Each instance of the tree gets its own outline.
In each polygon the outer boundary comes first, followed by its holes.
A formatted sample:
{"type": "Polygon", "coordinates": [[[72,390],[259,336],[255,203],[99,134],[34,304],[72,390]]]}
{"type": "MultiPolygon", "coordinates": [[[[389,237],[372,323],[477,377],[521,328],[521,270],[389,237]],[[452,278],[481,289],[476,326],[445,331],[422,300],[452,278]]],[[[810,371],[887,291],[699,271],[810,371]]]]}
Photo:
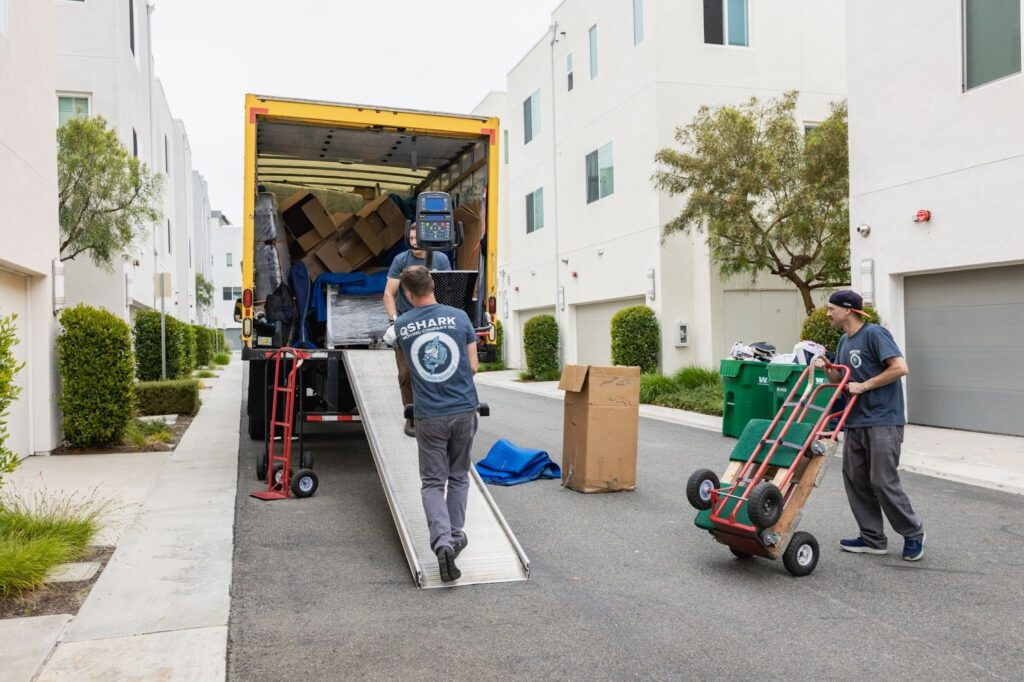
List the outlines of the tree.
{"type": "Polygon", "coordinates": [[[687,196],[684,210],[663,228],[663,239],[676,232],[688,233],[693,229],[705,232],[712,257],[723,278],[744,272],[755,278],[766,271],[790,281],[800,292],[808,315],[816,308],[811,293],[822,287],[833,288],[849,284],[847,104],[833,103],[828,118],[805,135],[795,116],[798,93],[790,91],[778,99],[762,102],[753,97],[742,106],[701,107],[693,121],[675,133],[682,150],[667,148],[656,153],[656,161],[663,167],[652,177],[657,188],[687,196]]]}
{"type": "Polygon", "coordinates": [[[196,299],[200,310],[208,309],[213,304],[214,289],[213,284],[200,273],[196,273],[195,277],[196,295],[196,299]]]}
{"type": "Polygon", "coordinates": [[[60,252],[62,261],[72,260],[85,252],[98,267],[111,272],[114,260],[125,255],[147,223],[153,224],[162,220],[162,214],[156,203],[162,194],[163,176],[150,170],[122,146],[115,133],[102,117],[71,119],[58,129],[58,171],[59,215],[61,238],[60,252]]]}

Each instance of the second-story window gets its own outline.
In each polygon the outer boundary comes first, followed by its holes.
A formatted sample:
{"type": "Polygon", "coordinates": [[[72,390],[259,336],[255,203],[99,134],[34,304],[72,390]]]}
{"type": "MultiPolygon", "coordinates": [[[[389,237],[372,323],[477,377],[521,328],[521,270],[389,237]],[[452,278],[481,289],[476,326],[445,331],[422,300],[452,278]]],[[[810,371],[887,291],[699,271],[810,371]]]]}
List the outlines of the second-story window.
{"type": "Polygon", "coordinates": [[[573,58],[572,53],[568,53],[566,61],[567,87],[567,91],[572,91],[574,86],[573,65],[573,58]]]}
{"type": "Polygon", "coordinates": [[[613,148],[611,141],[603,146],[587,155],[585,160],[586,176],[586,198],[588,204],[610,195],[614,192],[613,148]]]}
{"type": "Polygon", "coordinates": [[[642,42],[644,37],[643,12],[643,0],[633,0],[633,45],[636,46],[642,42]]]}
{"type": "Polygon", "coordinates": [[[544,227],[544,218],[543,187],[536,190],[526,195],[526,232],[529,234],[544,227]]]}
{"type": "Polygon", "coordinates": [[[136,130],[133,127],[132,132],[132,150],[133,156],[137,158],[139,153],[138,146],[138,139],[136,130]]]}
{"type": "Polygon", "coordinates": [[[748,0],[704,0],[703,4],[704,24],[704,43],[711,44],[741,46],[749,46],[748,0]]]}
{"type": "Polygon", "coordinates": [[[136,55],[135,38],[135,23],[134,0],[128,0],[129,22],[129,43],[130,49],[133,55],[136,55]]]}
{"type": "Polygon", "coordinates": [[[524,144],[528,143],[537,136],[541,132],[540,111],[540,92],[539,89],[523,102],[524,128],[524,144]]]}
{"type": "Polygon", "coordinates": [[[597,27],[596,24],[588,30],[589,55],[590,69],[590,78],[593,79],[598,75],[598,58],[597,27]]]}
{"type": "Polygon", "coordinates": [[[61,126],[69,120],[73,118],[87,118],[89,115],[89,101],[88,97],[80,96],[68,96],[58,95],[58,125],[61,126]]]}
{"type": "Polygon", "coordinates": [[[967,90],[1001,78],[1021,72],[1021,0],[963,0],[963,90],[967,90]]]}
{"type": "Polygon", "coordinates": [[[225,256],[226,267],[231,267],[232,265],[232,253],[226,251],[225,256]]]}

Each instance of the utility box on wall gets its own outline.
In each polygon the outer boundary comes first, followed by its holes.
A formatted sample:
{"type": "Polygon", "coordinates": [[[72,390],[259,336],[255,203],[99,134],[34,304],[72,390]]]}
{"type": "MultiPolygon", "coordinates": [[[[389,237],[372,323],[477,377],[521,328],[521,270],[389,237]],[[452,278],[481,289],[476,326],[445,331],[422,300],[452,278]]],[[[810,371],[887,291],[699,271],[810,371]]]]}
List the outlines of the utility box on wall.
{"type": "Polygon", "coordinates": [[[683,347],[688,346],[689,339],[688,338],[688,323],[684,322],[676,322],[675,347],[683,347]]]}

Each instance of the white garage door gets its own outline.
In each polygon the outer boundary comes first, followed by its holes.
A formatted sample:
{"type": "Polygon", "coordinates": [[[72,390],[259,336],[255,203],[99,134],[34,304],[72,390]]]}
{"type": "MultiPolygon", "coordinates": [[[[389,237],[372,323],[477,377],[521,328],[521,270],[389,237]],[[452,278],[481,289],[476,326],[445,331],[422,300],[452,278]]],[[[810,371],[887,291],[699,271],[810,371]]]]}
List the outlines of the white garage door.
{"type": "Polygon", "coordinates": [[[907,380],[909,419],[911,423],[1024,436],[1024,322],[1024,265],[909,277],[905,281],[905,301],[907,346],[906,353],[911,373],[907,380]]]}
{"type": "Polygon", "coordinates": [[[577,363],[604,366],[611,366],[611,339],[610,328],[612,316],[621,309],[632,306],[645,304],[645,298],[637,298],[575,306],[577,349],[577,363]]]}
{"type": "MultiPolygon", "coordinates": [[[[19,343],[13,348],[13,352],[19,363],[25,361],[28,343],[25,333],[26,311],[26,297],[27,279],[4,271],[0,269],[0,318],[15,314],[19,316],[15,323],[18,330],[19,343]]],[[[8,436],[5,446],[22,457],[29,455],[29,411],[24,387],[20,398],[14,401],[8,410],[7,422],[8,436]]],[[[16,376],[15,383],[20,386],[25,387],[25,368],[16,376]]]]}
{"type": "Polygon", "coordinates": [[[724,334],[717,341],[715,350],[719,357],[726,357],[734,342],[741,341],[748,344],[758,341],[766,341],[774,345],[782,353],[788,353],[799,340],[800,327],[805,317],[804,307],[797,291],[752,290],[748,291],[725,291],[723,304],[724,334]]]}

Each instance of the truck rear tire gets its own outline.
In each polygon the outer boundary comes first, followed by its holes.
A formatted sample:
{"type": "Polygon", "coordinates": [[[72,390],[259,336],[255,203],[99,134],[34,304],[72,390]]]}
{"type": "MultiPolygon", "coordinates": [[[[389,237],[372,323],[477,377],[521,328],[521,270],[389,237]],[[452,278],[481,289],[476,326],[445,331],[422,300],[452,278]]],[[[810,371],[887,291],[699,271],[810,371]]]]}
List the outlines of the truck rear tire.
{"type": "Polygon", "coordinates": [[[265,415],[266,383],[266,361],[260,360],[250,360],[247,400],[248,428],[249,437],[254,440],[264,440],[266,432],[265,415]]]}

